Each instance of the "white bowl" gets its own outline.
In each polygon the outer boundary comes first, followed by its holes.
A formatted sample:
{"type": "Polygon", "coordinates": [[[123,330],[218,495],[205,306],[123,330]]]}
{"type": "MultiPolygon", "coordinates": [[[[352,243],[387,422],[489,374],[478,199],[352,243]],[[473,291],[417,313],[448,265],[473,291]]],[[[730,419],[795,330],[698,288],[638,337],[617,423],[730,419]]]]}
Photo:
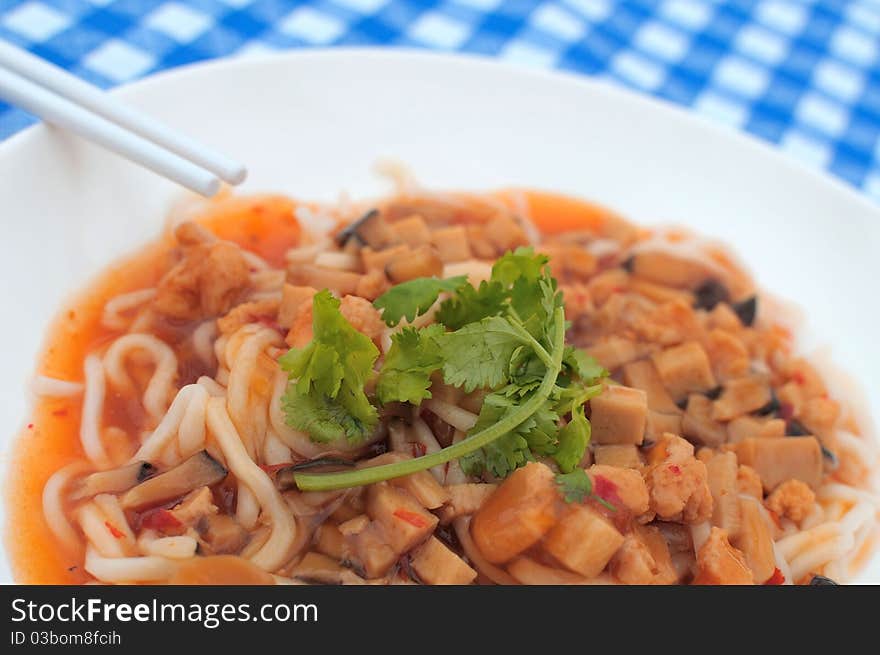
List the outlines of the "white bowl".
{"type": "MultiPolygon", "coordinates": [[[[681,223],[734,247],[763,287],[804,307],[806,344],[831,344],[833,358],[868,390],[880,389],[880,353],[874,336],[879,317],[874,282],[880,278],[880,212],[868,201],[829,177],[816,174],[759,143],[673,107],[602,83],[574,76],[521,69],[481,59],[388,50],[335,50],[287,53],[267,58],[237,59],[194,66],[156,76],[117,91],[122,98],[250,165],[250,176],[243,190],[276,190],[307,199],[334,199],[341,190],[360,195],[387,191],[372,169],[378,158],[392,157],[406,163],[428,187],[482,189],[518,185],[556,190],[599,201],[642,223],[681,223]]],[[[26,386],[46,325],[66,296],[103,267],[157,233],[171,202],[180,197],[180,189],[152,174],[54,129],[38,125],[0,144],[0,203],[4,232],[0,252],[4,320],[0,321],[4,368],[0,380],[0,449],[4,460],[27,412],[26,386]]],[[[880,558],[876,557],[858,581],[880,583],[880,558]]],[[[0,560],[0,583],[12,580],[7,563],[0,560]]],[[[876,417],[879,400],[871,399],[871,411],[876,417]]]]}

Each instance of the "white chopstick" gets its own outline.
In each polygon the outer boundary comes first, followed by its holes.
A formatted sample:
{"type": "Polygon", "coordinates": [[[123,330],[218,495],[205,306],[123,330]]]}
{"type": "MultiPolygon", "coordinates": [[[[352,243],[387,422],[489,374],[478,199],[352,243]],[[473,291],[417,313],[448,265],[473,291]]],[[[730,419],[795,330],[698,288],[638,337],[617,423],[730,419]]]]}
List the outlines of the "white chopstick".
{"type": "Polygon", "coordinates": [[[246,176],[246,167],[203,146],[187,136],[175,132],[163,124],[128,107],[115,98],[30,53],[0,42],[0,97],[49,122],[74,132],[189,188],[205,196],[213,196],[219,189],[221,180],[238,185],[246,176]]]}

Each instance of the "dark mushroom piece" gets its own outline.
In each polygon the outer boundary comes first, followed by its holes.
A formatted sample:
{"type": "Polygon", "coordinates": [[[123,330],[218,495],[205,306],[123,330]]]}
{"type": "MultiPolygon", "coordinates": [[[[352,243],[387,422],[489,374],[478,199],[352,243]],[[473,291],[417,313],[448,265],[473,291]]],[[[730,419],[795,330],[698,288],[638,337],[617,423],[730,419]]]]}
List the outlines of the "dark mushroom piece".
{"type": "Polygon", "coordinates": [[[755,411],[755,414],[763,416],[774,414],[780,410],[781,404],[774,390],[770,388],[771,398],[764,406],[755,411]]]}
{"type": "Polygon", "coordinates": [[[698,287],[694,292],[695,296],[693,307],[696,309],[712,310],[719,302],[728,302],[730,298],[730,294],[726,286],[718,280],[713,279],[709,279],[698,287]]]}
{"type": "Polygon", "coordinates": [[[757,296],[752,296],[742,301],[734,304],[731,307],[744,326],[749,327],[753,325],[757,312],[757,296]]]}
{"type": "Polygon", "coordinates": [[[351,239],[355,239],[360,245],[366,245],[376,249],[384,247],[392,240],[392,236],[386,223],[378,209],[372,208],[360,218],[355,221],[338,233],[336,240],[339,245],[346,245],[351,239]]]}
{"type": "Polygon", "coordinates": [[[786,436],[806,436],[812,433],[798,421],[790,418],[786,425],[786,436]]]}
{"type": "Polygon", "coordinates": [[[189,458],[177,466],[151,478],[132,488],[121,499],[121,506],[126,509],[139,509],[160,504],[182,496],[199,487],[213,485],[224,479],[228,473],[225,467],[203,450],[189,458]]]}
{"type": "Polygon", "coordinates": [[[711,400],[717,400],[723,392],[723,386],[719,385],[705,392],[704,395],[711,400]]]}
{"type": "Polygon", "coordinates": [[[71,500],[81,500],[93,497],[99,494],[108,493],[114,494],[126,491],[150,478],[157,472],[156,466],[144,461],[137,461],[118,468],[94,473],[83,478],[75,487],[70,496],[71,500]]]}
{"type": "Polygon", "coordinates": [[[295,480],[295,474],[300,471],[318,468],[331,467],[329,470],[335,470],[341,467],[353,467],[355,463],[347,459],[328,457],[324,457],[306,461],[279,469],[276,474],[275,481],[276,486],[279,490],[284,491],[297,488],[295,480]]]}
{"type": "Polygon", "coordinates": [[[819,575],[814,575],[810,581],[808,586],[839,586],[837,582],[827,577],[819,575]]]}

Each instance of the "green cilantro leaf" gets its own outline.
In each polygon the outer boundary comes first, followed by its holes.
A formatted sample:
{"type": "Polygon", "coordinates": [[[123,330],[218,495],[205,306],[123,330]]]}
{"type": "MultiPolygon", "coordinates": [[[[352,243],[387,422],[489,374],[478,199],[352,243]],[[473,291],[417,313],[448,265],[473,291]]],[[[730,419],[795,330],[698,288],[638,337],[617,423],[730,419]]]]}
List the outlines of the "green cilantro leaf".
{"type": "Polygon", "coordinates": [[[592,494],[592,481],[583,469],[578,468],[568,473],[560,474],[556,475],[555,480],[562,494],[564,499],[567,503],[578,502],[583,502],[592,494]]]}
{"type": "Polygon", "coordinates": [[[541,254],[535,254],[531,247],[518,247],[516,251],[507,253],[497,260],[493,266],[491,279],[508,287],[513,285],[518,280],[523,279],[529,282],[535,282],[545,275],[545,267],[549,261],[548,256],[541,254]]]}
{"type": "MultiPolygon", "coordinates": [[[[517,427],[513,430],[508,432],[484,447],[466,455],[459,460],[462,470],[468,475],[479,477],[486,473],[498,478],[504,478],[513,470],[523,465],[531,458],[528,442],[517,427]]],[[[497,423],[517,405],[504,395],[495,393],[486,397],[475,425],[469,432],[469,436],[480,432],[497,423]]]]}
{"type": "Polygon", "coordinates": [[[583,457],[591,437],[591,425],[585,416],[583,403],[572,409],[571,420],[559,431],[557,448],[552,454],[563,473],[570,473],[577,469],[583,457]]]}
{"type": "Polygon", "coordinates": [[[418,406],[423,399],[433,397],[428,389],[431,383],[430,377],[433,372],[441,368],[443,361],[438,342],[438,338],[445,333],[441,325],[435,324],[420,330],[408,326],[392,337],[392,344],[385,358],[377,383],[377,396],[380,403],[399,402],[408,402],[418,406]]]}
{"type": "Polygon", "coordinates": [[[288,373],[290,382],[282,400],[287,422],[290,426],[308,433],[313,440],[324,442],[346,437],[350,442],[358,442],[366,438],[378,422],[377,413],[364,392],[364,386],[371,374],[379,352],[369,338],[352,327],[339,310],[340,301],[332,296],[328,290],[322,290],[313,297],[313,339],[305,348],[291,350],[279,359],[279,366],[288,373]]]}
{"type": "Polygon", "coordinates": [[[444,361],[443,368],[444,379],[447,384],[463,388],[468,393],[477,388],[495,389],[507,381],[509,364],[517,348],[524,343],[523,336],[511,325],[510,321],[502,317],[489,317],[475,323],[471,323],[455,331],[443,334],[438,340],[444,361]]]}
{"type": "Polygon", "coordinates": [[[440,306],[436,315],[436,320],[452,330],[456,330],[470,323],[479,321],[484,318],[501,314],[504,310],[507,302],[508,292],[500,282],[494,281],[482,281],[477,289],[468,283],[461,287],[456,294],[443,302],[440,306]]]}
{"type": "Polygon", "coordinates": [[[580,379],[587,383],[591,383],[609,375],[609,372],[600,365],[596,359],[581,349],[573,346],[567,346],[564,352],[563,359],[563,364],[580,379]]]}
{"type": "Polygon", "coordinates": [[[373,303],[376,308],[382,310],[382,318],[388,326],[395,327],[404,317],[408,321],[414,320],[417,316],[425,313],[434,303],[441,292],[454,292],[467,284],[467,277],[463,275],[447,279],[431,278],[418,278],[396,285],[380,296],[373,303]]]}

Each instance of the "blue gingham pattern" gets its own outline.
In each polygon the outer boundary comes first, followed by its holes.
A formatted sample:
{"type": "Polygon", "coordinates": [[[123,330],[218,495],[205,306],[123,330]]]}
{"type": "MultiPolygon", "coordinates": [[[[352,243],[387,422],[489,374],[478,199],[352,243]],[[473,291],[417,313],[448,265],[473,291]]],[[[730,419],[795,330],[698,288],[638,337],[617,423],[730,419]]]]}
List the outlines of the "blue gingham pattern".
{"type": "MultiPolygon", "coordinates": [[[[810,165],[825,169],[880,201],[880,2],[876,0],[734,0],[722,2],[699,0],[315,0],[300,2],[290,0],[0,0],[0,36],[56,63],[101,86],[108,87],[177,65],[228,55],[313,46],[352,45],[405,46],[483,54],[528,65],[562,69],[602,77],[690,108],[775,144],[810,165]]],[[[0,140],[30,124],[35,119],[0,102],[0,140]]]]}

